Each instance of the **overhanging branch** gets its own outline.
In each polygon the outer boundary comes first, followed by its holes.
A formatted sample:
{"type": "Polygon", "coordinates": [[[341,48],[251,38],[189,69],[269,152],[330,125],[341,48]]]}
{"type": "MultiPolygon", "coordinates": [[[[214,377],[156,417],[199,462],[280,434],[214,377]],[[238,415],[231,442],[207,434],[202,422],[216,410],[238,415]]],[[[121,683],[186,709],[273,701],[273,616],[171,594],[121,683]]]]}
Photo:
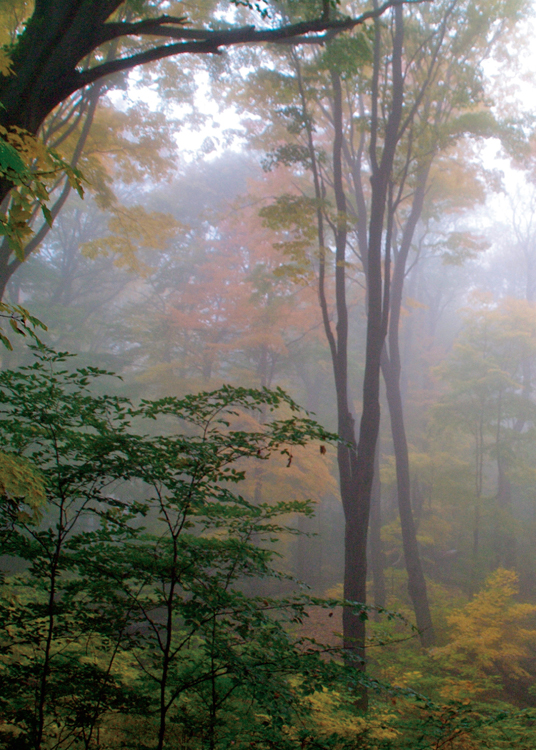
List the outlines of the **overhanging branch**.
{"type": "Polygon", "coordinates": [[[95,48],[105,42],[125,36],[152,36],[180,40],[176,43],[160,45],[148,50],[120,59],[103,63],[85,71],[76,73],[77,88],[87,85],[105,76],[124,71],[142,64],[185,53],[219,54],[222,47],[226,48],[242,44],[272,43],[291,42],[295,44],[323,43],[326,38],[324,32],[343,32],[351,29],[381,15],[390,8],[405,4],[412,4],[420,0],[387,0],[382,5],[355,18],[331,19],[323,18],[286,25],[271,29],[257,29],[254,25],[224,30],[196,29],[188,29],[184,27],[185,19],[167,16],[130,23],[108,23],[104,25],[95,48]]]}

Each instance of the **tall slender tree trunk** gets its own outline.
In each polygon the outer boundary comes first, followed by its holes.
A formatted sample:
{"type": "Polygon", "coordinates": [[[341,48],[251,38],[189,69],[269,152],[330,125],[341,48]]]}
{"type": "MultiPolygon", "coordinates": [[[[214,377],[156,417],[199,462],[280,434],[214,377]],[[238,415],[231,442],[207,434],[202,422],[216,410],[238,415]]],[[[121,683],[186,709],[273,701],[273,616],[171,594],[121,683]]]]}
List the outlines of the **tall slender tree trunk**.
{"type": "MultiPolygon", "coordinates": [[[[332,326],[325,291],[325,245],[323,207],[324,197],[314,148],[312,124],[307,109],[299,62],[295,59],[316,195],[319,250],[319,298],[324,327],[331,353],[336,390],[339,441],[338,450],[338,464],[341,496],[345,518],[344,575],[343,591],[345,600],[352,603],[343,608],[343,642],[348,663],[361,670],[365,670],[365,621],[360,617],[359,606],[367,601],[367,544],[376,449],[380,422],[380,378],[381,356],[387,330],[389,295],[390,232],[388,228],[385,246],[386,270],[384,279],[382,259],[386,205],[401,121],[403,96],[402,56],[404,32],[402,7],[394,8],[394,23],[392,69],[392,100],[379,163],[376,154],[379,129],[379,81],[381,61],[381,26],[377,23],[375,41],[370,155],[372,166],[372,194],[367,246],[367,324],[362,412],[358,440],[356,439],[354,418],[350,408],[348,388],[348,312],[346,294],[347,208],[342,169],[342,156],[344,141],[342,88],[339,72],[331,70],[333,129],[333,184],[337,217],[335,231],[335,290],[336,330],[332,326]]],[[[365,711],[369,702],[364,687],[356,699],[356,706],[365,711]]]]}
{"type": "Polygon", "coordinates": [[[482,404],[481,407],[478,425],[475,434],[475,497],[473,517],[472,542],[472,560],[469,584],[469,598],[472,599],[478,587],[479,568],[480,556],[480,534],[481,506],[483,483],[484,439],[483,412],[482,404]]]}
{"type": "Polygon", "coordinates": [[[397,493],[405,562],[408,578],[408,589],[414,610],[422,646],[431,647],[435,641],[434,631],[428,601],[426,584],[421,563],[411,502],[411,492],[408,447],[405,429],[399,379],[389,366],[384,365],[383,370],[390,416],[392,436],[395,455],[397,484],[397,493]]]}
{"type": "Polygon", "coordinates": [[[497,463],[498,471],[497,494],[497,500],[498,512],[497,519],[499,523],[498,534],[498,543],[496,553],[498,566],[503,566],[508,569],[515,569],[517,560],[517,549],[516,538],[512,526],[513,519],[512,514],[512,491],[511,482],[509,478],[506,463],[502,456],[498,455],[497,463]]]}
{"type": "Polygon", "coordinates": [[[496,536],[497,540],[496,549],[496,565],[511,569],[515,568],[516,562],[516,541],[512,526],[512,491],[510,479],[508,473],[508,465],[503,444],[502,429],[503,418],[502,413],[502,394],[500,394],[498,406],[496,440],[497,470],[497,495],[496,536]]]}
{"type": "MultiPolygon", "coordinates": [[[[367,323],[362,408],[357,447],[357,451],[351,453],[351,471],[353,495],[349,506],[346,510],[347,524],[345,558],[345,598],[356,601],[366,602],[366,577],[367,569],[366,546],[374,472],[375,456],[380,424],[380,378],[381,356],[386,335],[389,311],[391,226],[388,221],[385,242],[385,274],[382,265],[385,214],[402,113],[403,95],[402,57],[404,33],[403,11],[399,5],[394,11],[392,67],[392,96],[391,107],[385,131],[381,160],[377,161],[378,116],[381,29],[376,23],[376,32],[372,89],[372,105],[370,155],[372,169],[371,182],[372,191],[367,254],[367,323]]],[[[345,646],[349,649],[357,642],[364,654],[364,625],[348,606],[343,612],[343,630],[345,646]]]]}
{"type": "MultiPolygon", "coordinates": [[[[370,488],[367,502],[359,504],[360,476],[358,471],[354,419],[349,406],[348,383],[348,314],[346,292],[347,209],[342,170],[343,126],[343,112],[341,78],[337,72],[331,71],[334,137],[333,148],[333,179],[337,217],[335,237],[336,250],[335,261],[336,265],[335,276],[337,321],[336,327],[337,339],[337,356],[334,364],[338,413],[338,427],[341,440],[338,446],[338,461],[341,496],[345,518],[345,555],[343,592],[346,601],[362,604],[366,602],[367,561],[366,556],[370,498],[370,488]]],[[[343,609],[343,643],[349,662],[365,670],[365,622],[351,604],[343,609]]],[[[358,701],[361,708],[366,708],[367,703],[365,691],[358,701]]],[[[361,469],[361,481],[368,479],[361,469]]]]}
{"type": "MultiPolygon", "coordinates": [[[[344,569],[343,595],[346,600],[358,604],[365,603],[366,599],[368,507],[360,510],[356,503],[357,494],[356,469],[357,450],[354,418],[350,408],[348,389],[348,312],[346,297],[346,265],[347,231],[346,202],[342,173],[343,113],[341,79],[336,71],[331,72],[334,137],[332,156],[337,220],[335,231],[336,256],[335,261],[335,294],[336,326],[333,330],[325,289],[326,263],[326,252],[323,203],[324,195],[313,139],[312,123],[308,112],[299,59],[294,57],[311,162],[317,208],[317,225],[319,250],[318,293],[324,329],[330,349],[335,382],[338,432],[340,439],[337,448],[340,493],[345,518],[344,569]]],[[[354,607],[348,606],[343,609],[343,642],[348,661],[361,670],[365,670],[365,624],[354,607]]],[[[362,709],[367,709],[367,694],[364,688],[355,703],[362,709]]]]}
{"type": "Polygon", "coordinates": [[[396,253],[391,288],[391,308],[387,341],[382,357],[382,371],[384,379],[389,410],[396,467],[397,493],[405,562],[408,578],[408,588],[414,611],[422,645],[428,648],[434,644],[435,638],[428,600],[426,583],[421,563],[411,502],[411,488],[408,447],[404,421],[403,406],[400,383],[401,367],[399,336],[400,319],[407,260],[416,226],[422,211],[429,168],[428,164],[421,172],[415,194],[410,215],[405,225],[399,249],[396,253]]]}
{"type": "MultiPolygon", "coordinates": [[[[385,561],[381,536],[382,515],[381,506],[381,486],[379,466],[380,460],[380,442],[378,439],[376,447],[373,485],[372,487],[369,536],[370,559],[372,572],[373,590],[373,599],[375,607],[385,607],[386,603],[386,590],[384,569],[385,567],[385,561]]],[[[380,619],[376,613],[375,619],[380,619]]]]}

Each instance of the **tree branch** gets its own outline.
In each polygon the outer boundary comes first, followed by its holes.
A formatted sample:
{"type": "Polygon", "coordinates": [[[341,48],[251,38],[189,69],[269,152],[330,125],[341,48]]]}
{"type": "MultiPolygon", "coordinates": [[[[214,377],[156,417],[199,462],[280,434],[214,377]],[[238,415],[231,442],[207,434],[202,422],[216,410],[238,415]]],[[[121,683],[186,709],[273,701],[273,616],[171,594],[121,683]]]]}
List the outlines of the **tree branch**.
{"type": "Polygon", "coordinates": [[[273,29],[256,29],[253,25],[223,30],[197,29],[187,29],[183,27],[184,19],[164,16],[157,19],[148,19],[133,23],[109,23],[104,25],[93,47],[94,49],[108,41],[126,36],[138,35],[161,36],[182,41],[175,44],[162,45],[128,57],[100,64],[90,69],[76,74],[76,88],[80,88],[104,76],[130,69],[139,65],[179,54],[191,53],[218,54],[221,47],[229,47],[241,44],[253,44],[267,42],[317,43],[322,44],[326,38],[322,32],[330,31],[340,32],[352,29],[370,19],[378,17],[391,7],[418,2],[422,0],[387,0],[383,4],[354,18],[347,18],[331,20],[323,18],[286,25],[273,29]],[[178,24],[176,28],[169,24],[178,24]]]}

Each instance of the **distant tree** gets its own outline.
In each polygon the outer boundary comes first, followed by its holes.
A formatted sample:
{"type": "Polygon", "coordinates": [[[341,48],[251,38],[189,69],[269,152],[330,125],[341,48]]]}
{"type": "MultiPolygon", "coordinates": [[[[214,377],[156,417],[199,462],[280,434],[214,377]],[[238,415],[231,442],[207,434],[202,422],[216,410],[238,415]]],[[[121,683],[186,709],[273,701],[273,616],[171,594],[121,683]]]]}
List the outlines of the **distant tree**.
{"type": "Polygon", "coordinates": [[[465,325],[449,357],[437,370],[449,386],[449,391],[434,408],[435,419],[443,430],[454,430],[469,437],[473,448],[473,502],[471,528],[472,534],[472,590],[476,588],[482,567],[482,525],[486,505],[494,504],[492,538],[487,565],[492,568],[500,566],[511,568],[516,566],[516,537],[513,526],[512,479],[523,474],[524,444],[530,447],[536,418],[534,402],[525,396],[524,366],[535,359],[534,303],[507,299],[497,306],[484,298],[479,309],[470,309],[466,314],[465,325]],[[490,482],[490,470],[494,463],[495,487],[490,482]]]}

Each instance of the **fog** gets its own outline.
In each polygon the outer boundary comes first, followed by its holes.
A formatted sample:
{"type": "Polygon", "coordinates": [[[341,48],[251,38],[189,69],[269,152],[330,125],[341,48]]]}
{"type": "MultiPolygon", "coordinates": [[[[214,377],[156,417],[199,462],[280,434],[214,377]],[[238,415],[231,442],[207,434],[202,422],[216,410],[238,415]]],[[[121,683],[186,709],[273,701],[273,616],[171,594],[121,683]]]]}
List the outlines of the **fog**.
{"type": "MultiPolygon", "coordinates": [[[[108,468],[64,505],[39,477],[30,494],[2,478],[5,599],[30,597],[27,581],[42,553],[27,551],[64,527],[67,547],[79,524],[97,558],[125,518],[116,546],[145,529],[158,540],[171,539],[200,570],[158,580],[155,561],[139,579],[151,594],[99,637],[91,667],[116,676],[117,696],[83,699],[98,707],[89,734],[74,729],[75,747],[245,747],[480,748],[533,747],[536,663],[536,160],[530,7],[520,2],[456,2],[399,6],[375,20],[317,43],[245,45],[214,55],[173,56],[106,79],[92,105],[73,94],[46,119],[39,136],[75,162],[83,177],[84,198],[59,180],[50,190],[51,228],[35,208],[24,259],[3,264],[4,304],[23,307],[48,327],[36,332],[43,347],[76,355],[65,368],[87,368],[82,381],[66,385],[64,408],[87,389],[116,403],[80,411],[61,446],[103,429],[149,441],[163,451],[149,474],[131,466],[130,442],[115,448],[125,465],[108,468]],[[196,681],[209,654],[202,616],[192,611],[204,577],[241,600],[217,611],[234,633],[255,631],[255,612],[282,606],[274,621],[307,655],[312,647],[319,664],[302,673],[290,656],[281,685],[267,667],[259,684],[273,696],[268,703],[243,687],[262,662],[252,659],[245,635],[235,663],[247,655],[254,667],[210,667],[212,704],[196,681]],[[177,493],[194,471],[186,440],[197,440],[215,434],[233,467],[209,470],[200,509],[173,522],[161,488],[177,493]],[[161,710],[146,709],[158,689],[137,688],[137,672],[158,675],[157,658],[142,651],[143,638],[171,638],[192,628],[171,685],[157,676],[161,710]],[[293,402],[266,397],[281,388],[318,426],[294,425],[289,445],[267,434],[295,414],[293,402]],[[195,397],[227,387],[240,389],[237,408],[216,398],[222,421],[211,422],[195,397]],[[306,704],[303,737],[277,702],[281,690],[302,691],[306,704]],[[305,687],[331,664],[345,671],[344,688],[323,674],[316,687],[305,687]],[[228,564],[228,548],[203,546],[238,539],[246,551],[228,564]],[[119,627],[114,666],[102,666],[119,627]],[[233,716],[245,716],[255,730],[232,729],[233,716]],[[186,602],[169,630],[175,599],[186,602]],[[94,367],[121,376],[96,379],[94,367]],[[262,724],[275,734],[254,734],[262,724]]],[[[10,421],[23,412],[5,379],[5,454],[10,475],[25,481],[22,458],[48,477],[55,459],[10,421]]],[[[68,747],[69,709],[54,686],[39,705],[41,733],[37,747],[68,747]]],[[[58,607],[72,598],[75,613],[104,611],[122,591],[128,571],[97,599],[68,587],[91,576],[69,562],[58,607]]],[[[30,338],[11,333],[0,355],[3,375],[36,362],[30,338]]],[[[245,24],[255,9],[190,8],[174,2],[198,23],[245,24]]],[[[32,722],[6,703],[6,747],[15,747],[32,722]]],[[[13,647],[6,635],[6,686],[22,662],[30,664],[30,638],[13,647]]],[[[68,615],[53,659],[82,641],[84,628],[68,642],[68,615]]],[[[299,10],[278,7],[272,21],[298,18],[299,10]]],[[[91,465],[82,452],[69,454],[73,467],[91,465]]],[[[212,666],[226,649],[213,638],[212,666]]],[[[32,379],[18,387],[32,402],[32,379]]],[[[6,605],[4,628],[18,628],[6,605]]],[[[47,591],[48,572],[39,585],[38,603],[47,591]]],[[[65,366],[51,359],[42,372],[65,366]]]]}

